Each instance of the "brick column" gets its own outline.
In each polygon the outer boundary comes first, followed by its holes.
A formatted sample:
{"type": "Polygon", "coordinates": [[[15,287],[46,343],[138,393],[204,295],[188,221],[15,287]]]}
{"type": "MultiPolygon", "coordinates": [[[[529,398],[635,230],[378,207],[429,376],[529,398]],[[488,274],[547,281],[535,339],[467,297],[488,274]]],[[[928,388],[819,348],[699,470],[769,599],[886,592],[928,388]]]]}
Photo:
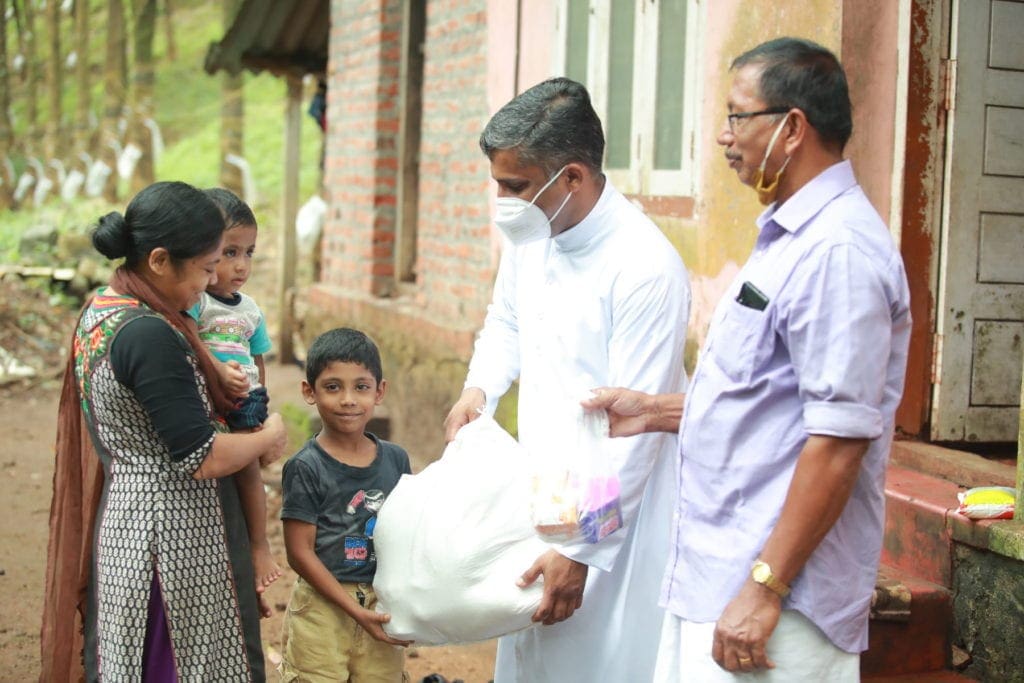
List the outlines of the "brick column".
{"type": "Polygon", "coordinates": [[[396,137],[398,126],[397,94],[400,54],[401,0],[333,0],[331,10],[330,53],[328,68],[327,148],[325,158],[325,183],[330,209],[325,223],[322,279],[336,285],[380,296],[390,296],[394,287],[393,249],[395,233],[395,192],[397,172],[396,137]]]}

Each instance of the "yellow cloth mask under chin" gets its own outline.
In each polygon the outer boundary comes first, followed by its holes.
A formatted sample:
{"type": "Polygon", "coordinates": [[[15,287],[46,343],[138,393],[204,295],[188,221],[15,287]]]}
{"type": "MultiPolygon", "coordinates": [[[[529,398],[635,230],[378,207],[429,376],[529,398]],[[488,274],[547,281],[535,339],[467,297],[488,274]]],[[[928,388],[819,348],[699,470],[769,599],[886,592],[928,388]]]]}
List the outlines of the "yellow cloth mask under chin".
{"type": "Polygon", "coordinates": [[[764,173],[767,161],[782,130],[788,119],[788,114],[782,120],[774,132],[766,149],[764,158],[754,175],[754,188],[762,205],[767,205],[775,201],[778,191],[778,187],[781,177],[789,162],[791,157],[787,156],[772,182],[767,185],[764,184],[764,173]]]}

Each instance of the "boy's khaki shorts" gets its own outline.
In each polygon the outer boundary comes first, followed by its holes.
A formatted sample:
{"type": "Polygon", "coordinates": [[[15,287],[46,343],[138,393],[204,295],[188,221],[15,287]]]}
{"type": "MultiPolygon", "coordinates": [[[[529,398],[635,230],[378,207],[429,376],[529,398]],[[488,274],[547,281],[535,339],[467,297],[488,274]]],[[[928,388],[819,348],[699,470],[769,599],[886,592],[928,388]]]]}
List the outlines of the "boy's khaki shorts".
{"type": "MultiPolygon", "coordinates": [[[[397,683],[410,681],[404,670],[404,652],[402,647],[377,641],[341,608],[325,599],[303,579],[298,578],[293,589],[284,624],[286,643],[282,662],[278,669],[284,682],[320,683],[346,681],[357,683],[397,683]]],[[[343,586],[358,603],[358,593],[362,593],[364,606],[371,611],[378,600],[369,584],[343,583],[343,586]]]]}

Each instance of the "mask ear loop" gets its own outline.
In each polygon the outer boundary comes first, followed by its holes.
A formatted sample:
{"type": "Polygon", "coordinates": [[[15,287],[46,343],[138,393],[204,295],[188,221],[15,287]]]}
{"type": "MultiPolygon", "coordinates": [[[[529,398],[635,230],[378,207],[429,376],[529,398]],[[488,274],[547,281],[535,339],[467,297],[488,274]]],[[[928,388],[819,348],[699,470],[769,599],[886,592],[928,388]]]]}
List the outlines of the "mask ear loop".
{"type": "MultiPolygon", "coordinates": [[[[759,169],[762,179],[768,159],[788,118],[788,112],[776,129],[771,138],[763,159],[760,165],[759,169]]],[[[788,164],[790,157],[787,156],[786,160],[776,175],[777,178],[779,176],[788,164]]]]}
{"type": "Polygon", "coordinates": [[[570,191],[554,214],[548,219],[549,225],[557,217],[567,203],[571,197],[574,192],[570,191]]]}
{"type": "Polygon", "coordinates": [[[540,188],[531,201],[530,204],[534,204],[539,196],[549,187],[553,184],[565,169],[567,165],[562,167],[559,171],[550,178],[545,185],[540,188]]]}

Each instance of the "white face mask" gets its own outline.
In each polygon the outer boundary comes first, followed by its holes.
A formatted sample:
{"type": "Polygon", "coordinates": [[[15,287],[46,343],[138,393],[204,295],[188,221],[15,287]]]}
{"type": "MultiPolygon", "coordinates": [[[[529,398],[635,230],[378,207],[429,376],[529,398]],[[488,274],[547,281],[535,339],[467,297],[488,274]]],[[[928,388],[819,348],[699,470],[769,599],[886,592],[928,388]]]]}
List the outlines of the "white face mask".
{"type": "Polygon", "coordinates": [[[572,193],[567,194],[565,199],[553,215],[549,219],[534,202],[564,171],[564,165],[536,194],[530,202],[517,197],[497,197],[494,222],[514,245],[520,245],[542,239],[551,237],[551,223],[561,211],[571,197],[572,193]]]}

